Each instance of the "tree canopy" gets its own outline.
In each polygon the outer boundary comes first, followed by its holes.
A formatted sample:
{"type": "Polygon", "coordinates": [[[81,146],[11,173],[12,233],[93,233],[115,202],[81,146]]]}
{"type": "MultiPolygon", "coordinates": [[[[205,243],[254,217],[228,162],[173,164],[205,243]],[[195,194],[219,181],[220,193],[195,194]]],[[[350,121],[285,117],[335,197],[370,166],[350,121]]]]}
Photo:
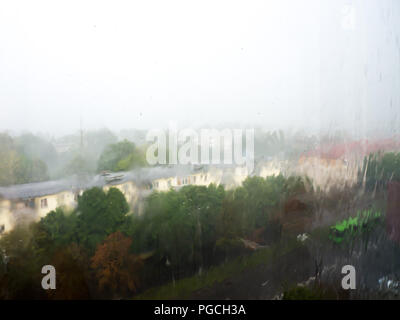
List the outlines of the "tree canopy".
{"type": "Polygon", "coordinates": [[[0,185],[3,186],[25,183],[43,181],[48,179],[47,165],[44,161],[29,153],[24,153],[22,149],[17,146],[13,138],[6,134],[0,134],[0,185]]]}
{"type": "Polygon", "coordinates": [[[122,171],[145,165],[145,158],[144,153],[135,146],[135,144],[127,140],[123,140],[123,141],[116,143],[108,145],[104,150],[100,156],[98,163],[98,171],[108,170],[111,171],[122,171]]]}
{"type": "Polygon", "coordinates": [[[64,246],[76,242],[86,248],[92,253],[98,244],[104,240],[108,235],[118,230],[126,221],[126,216],[129,210],[129,206],[123,194],[117,188],[110,188],[107,193],[99,188],[95,187],[85,191],[82,195],[78,197],[78,206],[73,212],[69,213],[62,208],[58,208],[51,212],[41,219],[40,224],[47,233],[55,246],[64,246]]]}
{"type": "Polygon", "coordinates": [[[365,186],[367,190],[371,191],[375,190],[379,190],[386,187],[387,182],[394,180],[395,181],[400,181],[400,153],[390,152],[386,153],[378,152],[370,155],[364,158],[364,162],[362,170],[360,170],[359,175],[359,179],[360,183],[363,183],[365,174],[365,186]]]}

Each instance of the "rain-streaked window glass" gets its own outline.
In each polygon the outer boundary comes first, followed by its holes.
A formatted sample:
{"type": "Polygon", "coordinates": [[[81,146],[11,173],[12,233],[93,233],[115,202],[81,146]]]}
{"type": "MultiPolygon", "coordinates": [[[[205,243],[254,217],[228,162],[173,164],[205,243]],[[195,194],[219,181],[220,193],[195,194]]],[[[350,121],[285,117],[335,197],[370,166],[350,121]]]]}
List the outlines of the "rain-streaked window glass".
{"type": "Polygon", "coordinates": [[[309,299],[398,299],[400,293],[400,2],[396,0],[340,0],[154,1],[20,1],[2,0],[0,8],[0,299],[109,299],[298,300],[309,299]]]}

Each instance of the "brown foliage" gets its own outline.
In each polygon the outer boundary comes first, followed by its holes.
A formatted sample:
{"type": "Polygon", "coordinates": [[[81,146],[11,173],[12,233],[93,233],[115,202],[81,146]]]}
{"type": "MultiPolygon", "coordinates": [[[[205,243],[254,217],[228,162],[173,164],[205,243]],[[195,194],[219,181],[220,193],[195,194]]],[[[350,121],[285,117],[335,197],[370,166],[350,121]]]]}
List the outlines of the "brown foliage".
{"type": "Polygon", "coordinates": [[[73,244],[68,247],[60,250],[57,250],[52,259],[52,265],[55,267],[57,280],[56,285],[56,290],[48,290],[48,295],[50,299],[76,300],[83,299],[89,299],[90,297],[88,281],[88,258],[85,252],[76,244],[73,244]]]}
{"type": "Polygon", "coordinates": [[[121,232],[117,231],[106,238],[103,244],[98,245],[95,255],[92,258],[92,262],[91,267],[95,270],[98,286],[101,291],[109,290],[113,293],[122,293],[120,294],[134,293],[138,288],[139,277],[138,273],[144,263],[138,256],[128,253],[132,242],[130,238],[124,236],[121,232]]]}
{"type": "Polygon", "coordinates": [[[301,201],[297,199],[294,199],[287,201],[284,206],[284,212],[286,216],[289,212],[290,213],[298,211],[303,211],[307,209],[307,208],[306,204],[301,201]]]}
{"type": "Polygon", "coordinates": [[[310,227],[311,227],[313,215],[312,216],[311,210],[306,203],[297,199],[289,199],[284,205],[284,209],[281,218],[284,233],[297,234],[309,231],[310,227]]]}
{"type": "Polygon", "coordinates": [[[264,237],[266,227],[262,227],[260,228],[255,229],[251,235],[250,240],[251,240],[257,243],[262,244],[265,242],[264,237]]]}

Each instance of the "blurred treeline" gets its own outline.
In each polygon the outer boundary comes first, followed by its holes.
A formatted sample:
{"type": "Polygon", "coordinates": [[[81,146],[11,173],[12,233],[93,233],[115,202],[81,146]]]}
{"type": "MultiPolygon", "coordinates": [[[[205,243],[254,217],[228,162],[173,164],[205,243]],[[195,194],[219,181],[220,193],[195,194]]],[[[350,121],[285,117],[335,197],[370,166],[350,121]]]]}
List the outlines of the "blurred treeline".
{"type": "Polygon", "coordinates": [[[119,138],[112,132],[106,129],[101,129],[78,134],[65,136],[55,139],[26,133],[18,136],[12,136],[6,133],[0,133],[0,186],[43,181],[51,179],[57,179],[73,175],[92,174],[105,170],[116,171],[122,171],[145,165],[145,146],[142,132],[135,131],[129,135],[128,132],[123,131],[119,138]],[[132,140],[123,139],[120,137],[127,137],[132,140]],[[141,145],[135,144],[134,140],[141,145]]]}
{"type": "Polygon", "coordinates": [[[264,179],[259,177],[248,178],[241,187],[227,191],[221,186],[188,186],[162,193],[154,192],[147,198],[144,215],[130,214],[128,204],[119,189],[111,188],[107,193],[97,187],[87,190],[78,199],[78,207],[71,213],[60,207],[36,223],[20,226],[2,236],[0,243],[2,258],[0,262],[0,298],[5,299],[36,298],[41,299],[120,298],[130,297],[148,288],[189,276],[243,254],[249,251],[242,239],[254,240],[260,245],[269,245],[279,242],[286,232],[282,216],[286,204],[293,196],[305,193],[305,182],[301,178],[275,176],[264,179]],[[49,264],[55,266],[57,273],[57,289],[46,291],[41,288],[41,267],[49,264]]]}
{"type": "MultiPolygon", "coordinates": [[[[37,135],[30,133],[25,133],[18,135],[11,135],[7,133],[0,133],[0,186],[43,181],[62,178],[76,174],[80,175],[97,173],[104,170],[115,171],[123,171],[146,165],[145,155],[148,144],[145,138],[147,130],[122,130],[116,133],[106,129],[99,129],[62,136],[57,138],[43,135],[37,135]]],[[[256,129],[254,140],[255,160],[272,158],[285,159],[297,159],[302,152],[315,148],[320,143],[329,143],[343,141],[347,137],[340,132],[332,135],[323,135],[320,140],[314,135],[309,135],[301,131],[290,132],[256,129]]]]}

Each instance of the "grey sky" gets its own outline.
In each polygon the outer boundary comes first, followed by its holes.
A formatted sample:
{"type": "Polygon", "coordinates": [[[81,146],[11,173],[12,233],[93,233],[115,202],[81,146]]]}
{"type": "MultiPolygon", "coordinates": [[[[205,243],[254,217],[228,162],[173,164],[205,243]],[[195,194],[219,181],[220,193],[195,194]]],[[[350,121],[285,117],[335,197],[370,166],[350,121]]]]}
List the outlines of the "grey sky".
{"type": "Polygon", "coordinates": [[[333,1],[304,0],[224,1],[32,1],[2,0],[0,4],[0,130],[44,132],[59,134],[77,131],[82,117],[84,129],[104,127],[112,129],[166,127],[169,121],[176,121],[180,127],[226,123],[252,123],[281,127],[313,127],[351,128],[358,134],[366,127],[384,127],[391,130],[399,126],[400,94],[400,4],[399,0],[333,1]]]}

